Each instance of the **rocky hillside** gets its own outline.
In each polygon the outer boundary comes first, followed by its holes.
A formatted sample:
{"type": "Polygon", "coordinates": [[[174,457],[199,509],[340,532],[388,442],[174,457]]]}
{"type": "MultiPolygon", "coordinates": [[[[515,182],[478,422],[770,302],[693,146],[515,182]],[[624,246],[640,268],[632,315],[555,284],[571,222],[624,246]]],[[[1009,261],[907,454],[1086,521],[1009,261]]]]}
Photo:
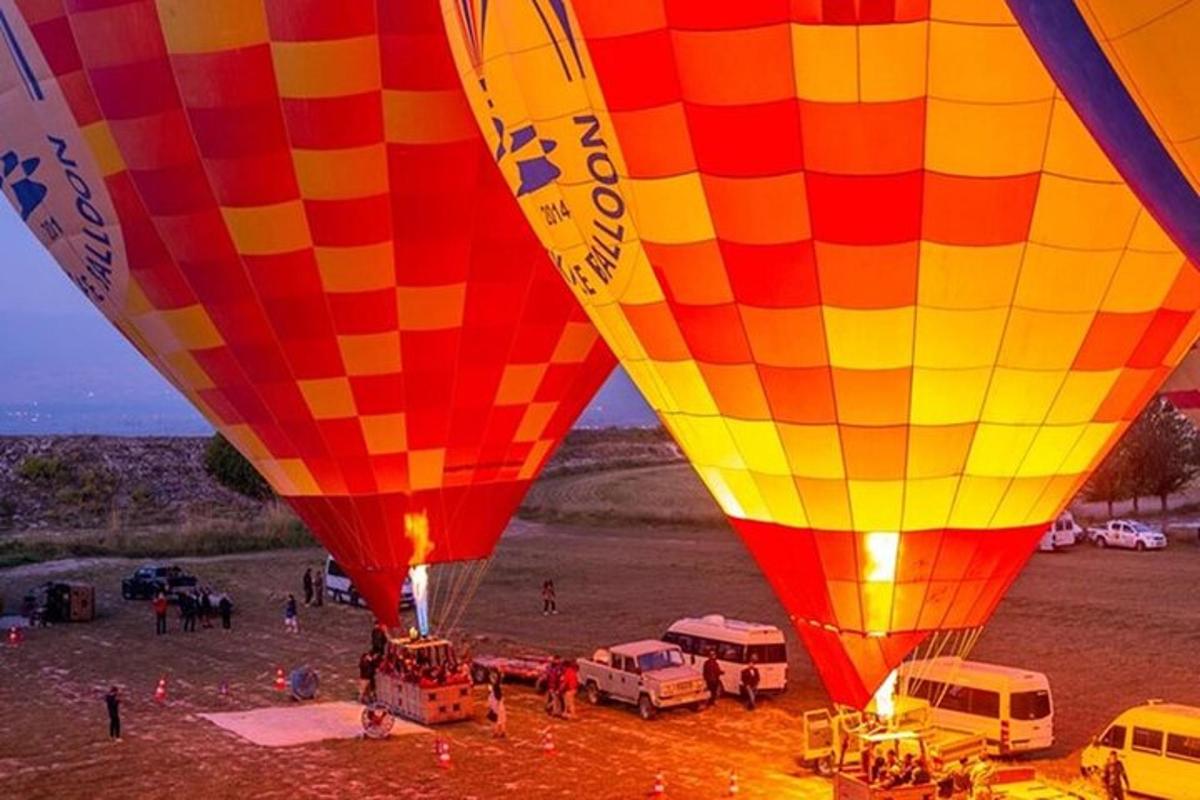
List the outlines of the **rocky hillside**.
{"type": "MultiPolygon", "coordinates": [[[[45,528],[122,528],[167,524],[198,518],[250,518],[262,512],[262,504],[225,489],[204,471],[203,458],[207,437],[116,437],[90,436],[0,437],[0,531],[45,528]]],[[[579,473],[611,468],[671,463],[683,460],[676,446],[662,429],[612,428],[574,430],[544,470],[547,476],[579,473]]]]}
{"type": "Polygon", "coordinates": [[[205,473],[202,458],[207,439],[196,437],[109,437],[55,436],[51,437],[0,437],[0,529],[126,527],[170,523],[193,517],[251,517],[261,512],[261,504],[222,487],[205,473]]]}

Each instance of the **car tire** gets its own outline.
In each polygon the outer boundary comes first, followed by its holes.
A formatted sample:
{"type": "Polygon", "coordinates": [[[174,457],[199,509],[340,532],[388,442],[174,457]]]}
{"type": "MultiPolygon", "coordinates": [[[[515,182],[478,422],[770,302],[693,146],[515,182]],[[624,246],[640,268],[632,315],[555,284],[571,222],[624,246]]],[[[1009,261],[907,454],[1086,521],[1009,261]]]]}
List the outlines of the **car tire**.
{"type": "Polygon", "coordinates": [[[1095,540],[1095,546],[1100,549],[1103,549],[1107,547],[1107,542],[1104,536],[1098,535],[1095,540]]]}
{"type": "Polygon", "coordinates": [[[657,715],[658,710],[649,696],[643,693],[639,698],[637,705],[639,716],[645,721],[652,721],[657,715]]]}
{"type": "Polygon", "coordinates": [[[834,763],[832,755],[828,755],[816,760],[813,764],[813,770],[819,775],[825,777],[832,777],[835,773],[834,763]]]}
{"type": "Polygon", "coordinates": [[[604,696],[597,683],[590,680],[585,684],[585,697],[590,704],[596,706],[601,705],[604,701],[604,696]]]}
{"type": "Polygon", "coordinates": [[[473,683],[478,686],[483,685],[488,685],[490,677],[488,669],[480,665],[473,665],[471,669],[471,674],[473,683]]]}
{"type": "Polygon", "coordinates": [[[1146,550],[1146,546],[1144,542],[1139,540],[1135,544],[1134,549],[1139,552],[1143,552],[1146,550]]]}
{"type": "Polygon", "coordinates": [[[123,600],[132,600],[133,598],[132,592],[130,591],[128,587],[123,586],[121,592],[123,600]]]}

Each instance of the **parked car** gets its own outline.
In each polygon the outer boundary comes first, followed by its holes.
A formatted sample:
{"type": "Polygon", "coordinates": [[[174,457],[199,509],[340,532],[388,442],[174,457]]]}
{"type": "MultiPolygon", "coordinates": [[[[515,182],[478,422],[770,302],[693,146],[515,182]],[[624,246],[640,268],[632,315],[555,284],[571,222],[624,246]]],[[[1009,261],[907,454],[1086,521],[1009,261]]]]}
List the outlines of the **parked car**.
{"type": "Polygon", "coordinates": [[[723,672],[722,687],[724,692],[736,695],[741,693],[741,672],[752,657],[755,661],[760,674],[759,692],[763,694],[780,693],[786,689],[787,675],[787,650],[783,632],[774,625],[729,619],[721,615],[713,614],[697,618],[681,618],[670,625],[662,640],[680,646],[688,664],[701,667],[710,651],[715,654],[723,672]]]}
{"type": "Polygon", "coordinates": [[[1101,772],[1110,752],[1115,752],[1124,765],[1133,792],[1167,798],[1198,797],[1197,788],[1200,784],[1200,708],[1152,701],[1124,711],[1082,751],[1080,762],[1082,775],[1087,776],[1101,772]]]}
{"type": "Polygon", "coordinates": [[[127,600],[138,599],[151,599],[160,592],[166,595],[169,602],[178,602],[178,590],[195,588],[198,584],[198,578],[187,573],[180,567],[172,565],[143,565],[136,570],[131,577],[123,579],[121,585],[122,597],[127,600]]]}
{"type": "Polygon", "coordinates": [[[534,685],[539,692],[544,691],[544,677],[551,660],[550,656],[535,654],[512,656],[503,656],[482,654],[472,658],[471,673],[473,683],[477,685],[487,685],[495,675],[505,682],[519,682],[534,685]]]}
{"type": "Polygon", "coordinates": [[[1056,551],[1074,545],[1085,538],[1086,534],[1076,522],[1071,512],[1064,512],[1048,527],[1039,543],[1039,550],[1046,552],[1056,551]]]}
{"type": "MultiPolygon", "coordinates": [[[[359,595],[348,575],[330,555],[326,560],[324,582],[326,595],[335,602],[348,604],[358,607],[367,607],[367,601],[359,595]]],[[[400,609],[412,608],[414,604],[411,578],[406,578],[402,587],[400,609]]]]}
{"type": "Polygon", "coordinates": [[[579,679],[589,702],[597,705],[608,699],[636,706],[643,720],[653,719],[661,709],[684,706],[699,710],[707,694],[701,671],[687,664],[679,646],[656,640],[641,640],[596,650],[591,659],[579,659],[579,679]]]}
{"type": "Polygon", "coordinates": [[[1101,527],[1089,529],[1091,541],[1099,548],[1114,547],[1138,550],[1163,549],[1168,545],[1165,534],[1142,523],[1132,520],[1116,519],[1110,521],[1101,527]]]}

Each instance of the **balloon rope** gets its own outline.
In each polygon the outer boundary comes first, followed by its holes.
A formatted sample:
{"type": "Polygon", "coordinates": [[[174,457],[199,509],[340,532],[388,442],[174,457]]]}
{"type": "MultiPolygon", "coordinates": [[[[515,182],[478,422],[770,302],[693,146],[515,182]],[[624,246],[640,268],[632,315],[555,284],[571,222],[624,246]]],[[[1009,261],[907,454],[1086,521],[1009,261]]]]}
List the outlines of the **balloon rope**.
{"type": "Polygon", "coordinates": [[[458,630],[463,617],[470,606],[480,585],[490,565],[491,557],[477,561],[466,597],[453,621],[447,630],[448,635],[458,630]]]}
{"type": "Polygon", "coordinates": [[[446,624],[453,616],[458,605],[464,580],[470,569],[471,562],[454,562],[443,565],[452,572],[453,576],[445,606],[442,614],[439,618],[439,624],[438,628],[439,634],[444,633],[446,624]]]}

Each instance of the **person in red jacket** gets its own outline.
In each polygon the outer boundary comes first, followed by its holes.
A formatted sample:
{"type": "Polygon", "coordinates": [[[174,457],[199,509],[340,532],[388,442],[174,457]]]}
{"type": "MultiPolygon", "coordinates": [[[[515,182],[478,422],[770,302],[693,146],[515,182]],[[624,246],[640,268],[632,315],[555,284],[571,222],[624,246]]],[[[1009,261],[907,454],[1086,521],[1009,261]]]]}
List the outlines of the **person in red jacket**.
{"type": "Polygon", "coordinates": [[[167,630],[167,617],[168,603],[164,594],[160,592],[155,597],[152,602],[152,607],[155,614],[156,622],[156,635],[166,634],[167,630]]]}
{"type": "Polygon", "coordinates": [[[571,659],[566,662],[561,675],[560,686],[562,697],[562,718],[567,719],[576,719],[576,696],[579,688],[578,669],[577,661],[571,659]]]}

